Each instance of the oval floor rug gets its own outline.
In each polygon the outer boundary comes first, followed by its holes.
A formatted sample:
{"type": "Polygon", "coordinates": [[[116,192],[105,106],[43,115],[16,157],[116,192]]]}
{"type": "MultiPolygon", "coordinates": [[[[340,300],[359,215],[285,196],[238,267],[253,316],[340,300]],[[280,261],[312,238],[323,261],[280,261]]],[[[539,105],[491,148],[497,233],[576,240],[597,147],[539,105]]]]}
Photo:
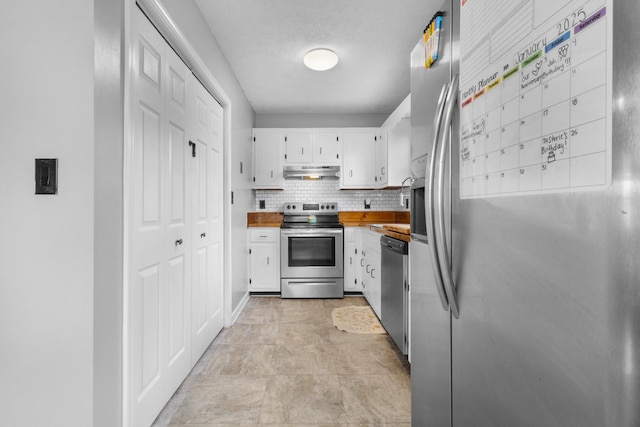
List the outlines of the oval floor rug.
{"type": "Polygon", "coordinates": [[[336,308],[332,312],[332,319],[334,326],[343,331],[351,333],[362,334],[385,334],[386,332],[380,323],[376,315],[369,306],[347,306],[336,308]]]}

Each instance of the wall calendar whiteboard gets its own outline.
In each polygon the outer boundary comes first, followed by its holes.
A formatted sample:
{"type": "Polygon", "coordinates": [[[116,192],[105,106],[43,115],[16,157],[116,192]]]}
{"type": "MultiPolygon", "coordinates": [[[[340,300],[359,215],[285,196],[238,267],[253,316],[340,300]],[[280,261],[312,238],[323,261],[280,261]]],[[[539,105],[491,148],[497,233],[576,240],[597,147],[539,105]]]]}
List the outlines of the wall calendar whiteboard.
{"type": "Polygon", "coordinates": [[[612,0],[529,0],[506,2],[499,0],[461,0],[460,74],[460,197],[464,199],[605,189],[611,184],[612,113],[612,0]]]}

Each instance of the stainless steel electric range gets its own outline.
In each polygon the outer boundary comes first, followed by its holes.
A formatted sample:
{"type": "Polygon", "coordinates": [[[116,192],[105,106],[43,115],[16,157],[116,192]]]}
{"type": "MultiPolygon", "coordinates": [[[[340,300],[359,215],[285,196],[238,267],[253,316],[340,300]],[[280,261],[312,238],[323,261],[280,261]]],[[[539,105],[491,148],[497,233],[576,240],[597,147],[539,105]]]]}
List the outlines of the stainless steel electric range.
{"type": "Polygon", "coordinates": [[[343,237],[343,225],[339,222],[338,211],[338,206],[336,202],[307,203],[297,202],[284,203],[284,219],[281,228],[281,298],[342,298],[344,294],[343,237]]]}

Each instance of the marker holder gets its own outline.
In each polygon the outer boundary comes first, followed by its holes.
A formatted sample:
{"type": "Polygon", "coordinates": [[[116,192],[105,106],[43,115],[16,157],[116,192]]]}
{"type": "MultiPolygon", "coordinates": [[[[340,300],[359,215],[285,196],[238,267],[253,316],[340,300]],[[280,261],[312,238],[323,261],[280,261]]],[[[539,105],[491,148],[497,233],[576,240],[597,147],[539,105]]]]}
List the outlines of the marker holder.
{"type": "Polygon", "coordinates": [[[425,68],[430,68],[439,58],[439,50],[440,34],[442,30],[444,12],[437,12],[433,17],[423,32],[423,38],[425,50],[425,68]]]}

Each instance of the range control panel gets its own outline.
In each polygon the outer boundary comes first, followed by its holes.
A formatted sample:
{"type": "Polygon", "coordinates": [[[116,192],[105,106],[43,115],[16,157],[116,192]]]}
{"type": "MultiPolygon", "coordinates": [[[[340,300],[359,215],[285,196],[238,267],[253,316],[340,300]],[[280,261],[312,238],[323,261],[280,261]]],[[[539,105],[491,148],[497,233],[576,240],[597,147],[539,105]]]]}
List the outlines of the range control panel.
{"type": "Polygon", "coordinates": [[[316,203],[302,202],[285,202],[283,211],[285,215],[293,215],[300,214],[298,215],[323,214],[334,214],[338,213],[338,206],[337,202],[320,202],[316,203]]]}

